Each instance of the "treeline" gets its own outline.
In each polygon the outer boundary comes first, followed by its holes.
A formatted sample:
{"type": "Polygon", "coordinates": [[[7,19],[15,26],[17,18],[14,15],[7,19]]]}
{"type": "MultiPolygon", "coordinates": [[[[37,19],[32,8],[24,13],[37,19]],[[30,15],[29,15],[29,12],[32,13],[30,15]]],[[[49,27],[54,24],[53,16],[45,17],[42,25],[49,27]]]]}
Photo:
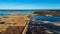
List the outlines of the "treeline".
{"type": "Polygon", "coordinates": [[[33,14],[44,15],[51,15],[56,16],[54,15],[59,16],[60,16],[60,10],[43,10],[41,11],[37,11],[33,12],[33,14]]]}

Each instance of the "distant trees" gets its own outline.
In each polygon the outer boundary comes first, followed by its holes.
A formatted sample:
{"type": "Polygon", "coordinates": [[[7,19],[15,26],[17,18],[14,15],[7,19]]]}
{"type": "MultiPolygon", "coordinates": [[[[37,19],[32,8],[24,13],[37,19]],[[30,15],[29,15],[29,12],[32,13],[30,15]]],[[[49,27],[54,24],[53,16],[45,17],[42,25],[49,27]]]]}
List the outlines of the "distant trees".
{"type": "Polygon", "coordinates": [[[43,11],[37,11],[32,14],[44,15],[58,15],[59,16],[60,15],[60,11],[56,10],[57,11],[50,10],[47,10],[43,11]]]}

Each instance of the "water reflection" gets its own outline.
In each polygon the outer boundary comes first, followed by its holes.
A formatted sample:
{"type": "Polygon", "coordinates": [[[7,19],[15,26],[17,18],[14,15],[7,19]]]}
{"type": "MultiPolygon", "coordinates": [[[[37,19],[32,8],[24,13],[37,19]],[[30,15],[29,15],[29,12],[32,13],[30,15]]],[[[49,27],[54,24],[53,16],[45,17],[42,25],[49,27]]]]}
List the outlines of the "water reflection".
{"type": "Polygon", "coordinates": [[[52,24],[55,22],[60,22],[60,16],[33,16],[30,21],[29,24],[29,25],[28,29],[27,34],[29,33],[30,34],[60,34],[59,31],[60,33],[60,26],[56,26],[52,24]],[[46,22],[47,20],[47,24],[46,22]]]}

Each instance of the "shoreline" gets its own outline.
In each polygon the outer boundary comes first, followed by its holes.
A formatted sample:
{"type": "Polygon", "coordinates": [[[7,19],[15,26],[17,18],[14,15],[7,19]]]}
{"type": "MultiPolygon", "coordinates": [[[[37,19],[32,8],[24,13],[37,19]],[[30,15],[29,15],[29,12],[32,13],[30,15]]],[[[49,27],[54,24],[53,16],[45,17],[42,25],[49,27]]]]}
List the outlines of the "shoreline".
{"type": "Polygon", "coordinates": [[[8,27],[7,26],[12,26],[10,27],[15,26],[20,26],[25,27],[27,24],[26,25],[27,21],[25,21],[31,19],[26,16],[28,15],[18,15],[20,16],[16,15],[13,15],[9,16],[5,17],[5,18],[1,16],[0,18],[1,22],[5,22],[5,23],[1,25],[6,25],[3,27],[0,27],[1,28],[2,28],[2,31],[0,32],[4,31],[4,33],[6,29],[7,30],[8,27]],[[7,28],[5,28],[5,27],[6,27],[7,28]]]}

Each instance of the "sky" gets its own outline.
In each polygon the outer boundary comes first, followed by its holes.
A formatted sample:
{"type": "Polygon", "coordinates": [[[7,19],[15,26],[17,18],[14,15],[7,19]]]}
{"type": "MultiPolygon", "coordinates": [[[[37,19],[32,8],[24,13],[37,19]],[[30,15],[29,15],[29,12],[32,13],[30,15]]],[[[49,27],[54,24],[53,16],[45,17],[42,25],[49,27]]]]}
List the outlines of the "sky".
{"type": "Polygon", "coordinates": [[[60,9],[60,0],[0,0],[0,9],[60,9]]]}

